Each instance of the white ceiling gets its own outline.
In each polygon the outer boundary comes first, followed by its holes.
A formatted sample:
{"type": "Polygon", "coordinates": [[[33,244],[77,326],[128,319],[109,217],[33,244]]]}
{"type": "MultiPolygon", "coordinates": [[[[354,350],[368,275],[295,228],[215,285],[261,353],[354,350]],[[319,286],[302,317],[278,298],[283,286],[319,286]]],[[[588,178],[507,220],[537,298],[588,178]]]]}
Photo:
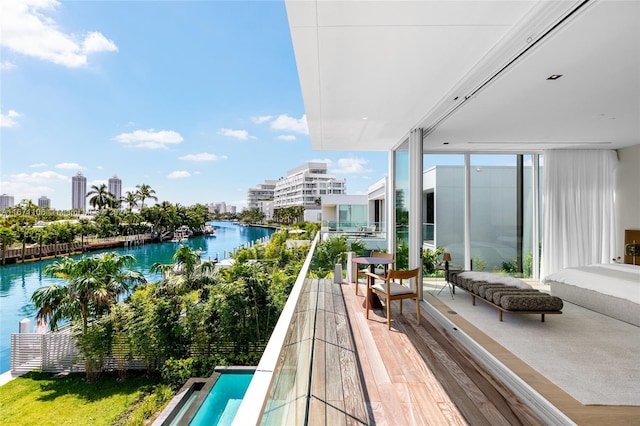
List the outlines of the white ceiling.
{"type": "Polygon", "coordinates": [[[426,128],[425,151],[516,151],[555,148],[617,148],[640,144],[640,1],[617,1],[344,1],[287,0],[286,4],[310,134],[312,148],[320,150],[389,150],[401,143],[413,127],[426,128]],[[550,74],[563,74],[557,81],[546,80],[550,74]]]}

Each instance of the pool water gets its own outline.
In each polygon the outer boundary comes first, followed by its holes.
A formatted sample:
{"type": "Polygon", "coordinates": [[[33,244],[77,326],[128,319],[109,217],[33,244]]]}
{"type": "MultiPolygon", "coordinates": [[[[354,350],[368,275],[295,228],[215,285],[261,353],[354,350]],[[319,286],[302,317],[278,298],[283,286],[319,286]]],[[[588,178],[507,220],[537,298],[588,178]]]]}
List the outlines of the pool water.
{"type": "Polygon", "coordinates": [[[220,375],[211,390],[202,403],[196,414],[189,424],[191,426],[216,425],[222,426],[227,425],[231,425],[236,414],[239,406],[252,378],[254,374],[248,373],[244,374],[231,373],[220,375]]]}

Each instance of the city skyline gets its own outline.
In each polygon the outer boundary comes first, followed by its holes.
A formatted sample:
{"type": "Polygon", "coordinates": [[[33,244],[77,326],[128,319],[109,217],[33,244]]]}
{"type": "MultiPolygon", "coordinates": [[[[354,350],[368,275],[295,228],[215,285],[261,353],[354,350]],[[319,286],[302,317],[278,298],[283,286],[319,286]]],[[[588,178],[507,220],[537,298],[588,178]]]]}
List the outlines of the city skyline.
{"type": "Polygon", "coordinates": [[[46,195],[55,209],[71,209],[71,178],[80,170],[87,178],[87,188],[107,182],[114,173],[122,180],[122,195],[144,183],[155,189],[159,200],[188,205],[220,200],[244,208],[248,189],[268,179],[277,179],[302,162],[327,161],[329,173],[348,181],[347,193],[366,193],[367,188],[386,174],[387,152],[312,151],[284,2],[70,2],[21,0],[0,3],[0,76],[3,88],[0,98],[0,192],[14,195],[16,203],[46,195]]]}
{"type": "MultiPolygon", "coordinates": [[[[87,178],[82,172],[78,171],[71,179],[71,184],[69,193],[72,201],[72,210],[80,209],[86,211],[92,210],[92,207],[88,204],[91,197],[87,195],[95,186],[96,188],[103,184],[107,187],[108,192],[114,196],[114,199],[122,201],[123,197],[129,192],[136,193],[138,189],[137,185],[129,188],[123,192],[122,189],[122,181],[115,173],[108,180],[94,180],[94,184],[88,187],[87,178]],[[84,198],[80,195],[84,193],[84,198]]],[[[257,187],[261,186],[268,182],[272,182],[275,186],[278,182],[291,179],[291,171],[304,170],[311,165],[318,165],[318,162],[308,162],[288,171],[285,175],[279,179],[266,179],[261,183],[254,185],[248,189],[245,199],[245,205],[248,201],[249,193],[257,187]]],[[[45,193],[36,199],[17,199],[11,194],[2,194],[3,197],[9,196],[13,200],[12,207],[26,200],[41,207],[46,207],[42,205],[46,199],[46,206],[55,210],[66,210],[57,208],[50,198],[45,193]]],[[[216,200],[214,201],[202,201],[197,203],[209,206],[224,205],[228,204],[227,200],[216,200]]],[[[346,180],[335,179],[338,183],[342,182],[340,186],[346,185],[346,180]]],[[[151,205],[155,204],[154,200],[148,200],[146,204],[151,205]]],[[[237,206],[229,204],[229,207],[237,208],[237,206]]],[[[243,208],[252,207],[244,205],[243,208]]],[[[321,161],[320,164],[328,164],[321,161]]]]}

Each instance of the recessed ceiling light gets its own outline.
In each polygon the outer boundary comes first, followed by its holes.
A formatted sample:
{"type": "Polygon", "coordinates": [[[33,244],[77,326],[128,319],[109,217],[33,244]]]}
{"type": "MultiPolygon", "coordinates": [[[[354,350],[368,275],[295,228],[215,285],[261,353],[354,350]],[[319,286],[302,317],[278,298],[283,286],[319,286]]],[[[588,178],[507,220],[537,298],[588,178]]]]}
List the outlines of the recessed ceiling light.
{"type": "Polygon", "coordinates": [[[368,117],[364,116],[363,118],[362,116],[362,120],[368,120],[368,117]]]}
{"type": "Polygon", "coordinates": [[[547,80],[556,80],[563,76],[560,74],[553,74],[548,77],[547,76],[547,80]]]}

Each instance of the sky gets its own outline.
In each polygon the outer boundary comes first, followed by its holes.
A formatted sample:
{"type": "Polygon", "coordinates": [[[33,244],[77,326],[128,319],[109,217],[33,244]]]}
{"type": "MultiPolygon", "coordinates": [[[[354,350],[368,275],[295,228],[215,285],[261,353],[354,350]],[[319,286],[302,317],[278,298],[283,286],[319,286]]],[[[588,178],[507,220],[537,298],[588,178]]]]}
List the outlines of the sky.
{"type": "Polygon", "coordinates": [[[0,193],[14,196],[15,202],[47,196],[55,210],[71,209],[71,178],[80,171],[87,179],[87,188],[105,183],[115,174],[122,180],[122,195],[145,183],[155,190],[160,202],[167,201],[185,206],[223,202],[241,209],[246,205],[247,190],[267,180],[285,177],[288,171],[310,161],[325,161],[330,174],[347,181],[347,194],[366,194],[368,187],[384,177],[387,169],[387,152],[315,151],[311,148],[284,1],[105,1],[1,0],[0,5],[0,193]]]}

